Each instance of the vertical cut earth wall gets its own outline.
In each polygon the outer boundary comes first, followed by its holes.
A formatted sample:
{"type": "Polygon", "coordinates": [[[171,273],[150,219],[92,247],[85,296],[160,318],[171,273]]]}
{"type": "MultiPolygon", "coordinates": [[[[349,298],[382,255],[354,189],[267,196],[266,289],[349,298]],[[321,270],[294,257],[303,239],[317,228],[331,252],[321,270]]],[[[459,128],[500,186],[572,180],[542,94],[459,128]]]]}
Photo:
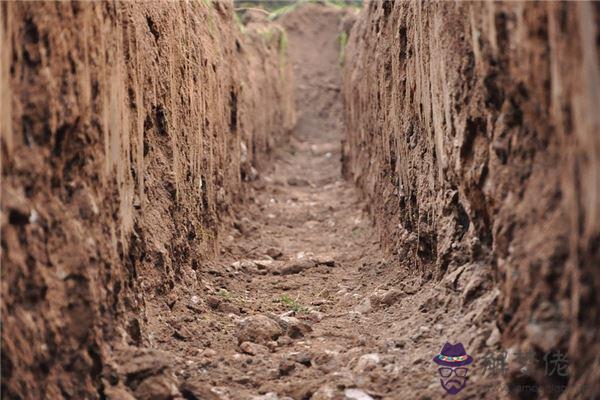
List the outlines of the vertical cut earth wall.
{"type": "Polygon", "coordinates": [[[425,279],[439,279],[446,274],[482,274],[478,291],[499,289],[498,324],[503,336],[502,346],[512,352],[531,352],[537,361],[527,374],[518,373],[519,365],[510,359],[509,378],[513,384],[539,386],[539,397],[557,398],[561,387],[568,384],[565,398],[591,398],[600,391],[599,339],[600,267],[600,102],[599,7],[597,3],[548,3],[388,2],[370,1],[355,25],[345,51],[344,89],[347,143],[344,149],[344,173],[359,185],[370,200],[382,241],[405,267],[425,279]],[[568,356],[568,374],[547,374],[543,356],[560,352],[568,356]]]}
{"type": "Polygon", "coordinates": [[[285,33],[275,25],[255,26],[242,31],[235,25],[232,2],[195,1],[191,2],[7,2],[0,4],[0,114],[2,169],[2,278],[2,396],[8,398],[98,398],[102,396],[101,376],[106,348],[123,327],[134,340],[140,340],[146,300],[168,293],[177,284],[196,285],[195,272],[213,252],[220,225],[227,219],[231,205],[245,197],[242,181],[255,178],[255,167],[276,141],[283,140],[294,123],[291,70],[285,60],[285,33]]]}

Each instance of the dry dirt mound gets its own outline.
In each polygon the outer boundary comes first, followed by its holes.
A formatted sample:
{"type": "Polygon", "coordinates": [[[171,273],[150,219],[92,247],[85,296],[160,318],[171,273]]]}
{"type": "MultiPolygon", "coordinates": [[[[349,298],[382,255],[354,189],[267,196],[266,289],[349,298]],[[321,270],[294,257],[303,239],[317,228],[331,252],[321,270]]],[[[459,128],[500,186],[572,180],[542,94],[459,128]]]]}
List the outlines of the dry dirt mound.
{"type": "Polygon", "coordinates": [[[598,37],[599,8],[592,4],[526,3],[441,3],[371,2],[354,27],[347,50],[344,77],[345,119],[348,145],[344,152],[347,175],[359,184],[368,200],[382,241],[416,278],[433,279],[481,274],[481,286],[472,293],[477,296],[497,288],[502,292],[494,311],[503,347],[511,351],[507,375],[517,397],[556,397],[569,385],[566,398],[592,398],[600,392],[597,357],[599,339],[597,306],[600,302],[599,198],[600,145],[597,107],[600,77],[598,37]],[[544,357],[556,357],[567,356],[569,372],[553,373],[544,357]]]}
{"type": "Polygon", "coordinates": [[[291,68],[285,62],[284,32],[279,26],[255,24],[242,34],[234,21],[232,3],[203,1],[190,3],[45,3],[5,2],[0,5],[1,78],[2,214],[2,396],[8,398],[97,398],[103,396],[103,365],[107,360],[107,342],[125,337],[134,345],[144,338],[148,303],[167,294],[178,284],[196,287],[195,273],[202,261],[213,254],[220,225],[229,217],[231,204],[244,197],[242,179],[255,179],[255,166],[277,139],[285,136],[294,123],[291,68]]]}

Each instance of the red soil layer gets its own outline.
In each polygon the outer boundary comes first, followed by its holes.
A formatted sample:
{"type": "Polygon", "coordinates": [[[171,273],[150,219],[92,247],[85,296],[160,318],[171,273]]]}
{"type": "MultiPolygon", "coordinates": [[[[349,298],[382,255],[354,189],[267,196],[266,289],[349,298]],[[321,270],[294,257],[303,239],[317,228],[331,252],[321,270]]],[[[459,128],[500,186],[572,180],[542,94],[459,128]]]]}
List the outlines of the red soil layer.
{"type": "Polygon", "coordinates": [[[523,374],[519,362],[509,358],[509,382],[519,385],[540,385],[539,393],[514,392],[514,396],[558,397],[560,386],[569,385],[563,398],[591,398],[600,392],[599,338],[600,265],[600,114],[596,111],[600,100],[599,6],[591,3],[418,3],[370,2],[353,29],[345,54],[344,98],[348,146],[344,147],[345,174],[359,184],[369,201],[383,242],[412,273],[430,279],[474,271],[488,276],[478,291],[501,289],[497,323],[502,335],[503,347],[515,352],[533,352],[540,362],[523,374]],[[544,368],[543,354],[566,353],[569,360],[568,376],[548,375],[544,368]]]}
{"type": "Polygon", "coordinates": [[[100,3],[42,3],[4,3],[0,5],[1,76],[2,202],[2,396],[8,398],[99,398],[102,394],[101,374],[109,342],[121,338],[124,327],[134,342],[142,339],[146,301],[168,293],[179,282],[196,285],[194,277],[200,261],[213,254],[220,227],[230,214],[230,205],[244,198],[243,180],[254,179],[255,166],[277,140],[283,140],[294,123],[291,70],[285,61],[281,27],[256,24],[241,34],[234,22],[231,2],[100,3]]]}

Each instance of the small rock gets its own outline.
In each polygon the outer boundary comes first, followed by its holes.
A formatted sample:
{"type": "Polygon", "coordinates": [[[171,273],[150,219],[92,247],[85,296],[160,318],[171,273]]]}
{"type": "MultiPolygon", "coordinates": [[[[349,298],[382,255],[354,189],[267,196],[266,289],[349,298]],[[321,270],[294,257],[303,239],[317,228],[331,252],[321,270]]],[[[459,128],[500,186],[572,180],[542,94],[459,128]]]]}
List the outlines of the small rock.
{"type": "Polygon", "coordinates": [[[251,400],[280,400],[280,399],[277,394],[278,393],[273,392],[269,392],[263,395],[251,397],[251,400]]]}
{"type": "Polygon", "coordinates": [[[273,260],[269,259],[264,259],[266,260],[257,260],[251,261],[255,264],[256,268],[261,270],[269,268],[274,264],[273,260]]]}
{"type": "Polygon", "coordinates": [[[140,385],[136,388],[135,393],[136,398],[142,400],[170,400],[180,395],[176,383],[173,378],[168,377],[164,375],[160,375],[156,376],[152,376],[142,381],[140,385]]]}
{"type": "Polygon", "coordinates": [[[410,337],[412,341],[417,342],[421,340],[422,338],[430,336],[429,334],[430,330],[430,328],[426,326],[420,326],[419,331],[415,333],[410,337]]]}
{"type": "Polygon", "coordinates": [[[209,358],[213,357],[218,353],[214,350],[209,348],[204,350],[203,350],[201,354],[206,357],[210,357],[209,358]]]}
{"type": "Polygon", "coordinates": [[[495,326],[494,327],[490,335],[486,341],[486,346],[490,347],[494,347],[495,346],[500,342],[501,336],[499,329],[495,326]]]}
{"type": "Polygon", "coordinates": [[[328,384],[326,384],[322,386],[312,395],[311,400],[334,400],[339,399],[338,391],[332,386],[328,384]]]}
{"type": "Polygon", "coordinates": [[[243,217],[242,219],[234,222],[234,228],[238,230],[242,235],[245,235],[252,231],[253,228],[252,223],[247,217],[243,217]]]}
{"type": "Polygon", "coordinates": [[[198,380],[188,381],[183,384],[181,388],[181,392],[185,398],[195,398],[205,400],[226,400],[229,398],[224,394],[223,390],[217,387],[212,387],[209,383],[198,380]]]}
{"type": "Polygon", "coordinates": [[[373,397],[372,397],[361,389],[350,388],[352,389],[345,389],[344,393],[345,397],[346,400],[373,400],[373,397]]]}
{"type": "Polygon", "coordinates": [[[243,260],[241,261],[237,261],[231,264],[231,267],[235,269],[237,271],[241,271],[245,273],[253,273],[257,271],[257,265],[252,261],[247,260],[243,260]]]}
{"type": "Polygon", "coordinates": [[[30,224],[34,224],[39,220],[39,216],[38,212],[34,209],[31,209],[30,215],[29,218],[29,222],[30,224]]]}
{"type": "Polygon", "coordinates": [[[335,259],[330,255],[320,255],[313,258],[313,260],[319,265],[324,265],[332,267],[336,266],[335,265],[335,259]]]}
{"type": "Polygon", "coordinates": [[[282,376],[286,376],[288,375],[295,370],[296,366],[296,363],[291,360],[285,359],[280,362],[279,367],[279,375],[282,376]]]}
{"type": "Polygon", "coordinates": [[[283,252],[279,249],[272,247],[270,248],[268,248],[266,252],[267,255],[274,259],[278,259],[282,257],[283,256],[283,252]]]}
{"type": "Polygon", "coordinates": [[[387,292],[381,297],[380,302],[382,304],[387,305],[385,306],[390,306],[395,303],[400,299],[403,294],[403,292],[397,289],[392,289],[387,292]]]}
{"type": "Polygon", "coordinates": [[[104,394],[107,400],[135,400],[137,399],[124,388],[120,386],[115,386],[105,385],[104,394]]]}
{"type": "Polygon", "coordinates": [[[288,324],[286,331],[287,335],[292,338],[297,338],[302,337],[306,334],[312,331],[311,326],[306,323],[302,322],[296,318],[292,317],[285,317],[284,319],[288,324]]]}
{"type": "Polygon", "coordinates": [[[212,309],[216,310],[219,306],[221,302],[221,299],[215,296],[208,296],[206,302],[208,306],[212,309]]]}
{"type": "Polygon", "coordinates": [[[314,322],[320,322],[325,316],[325,314],[321,312],[317,311],[311,311],[310,314],[308,314],[307,318],[314,322]]]}
{"type": "Polygon", "coordinates": [[[240,346],[240,350],[245,353],[251,355],[265,354],[269,352],[268,348],[262,345],[254,343],[248,342],[243,342],[240,346]]]}
{"type": "Polygon", "coordinates": [[[120,356],[118,371],[121,374],[126,376],[128,382],[138,382],[146,376],[159,374],[171,364],[173,360],[169,354],[158,350],[148,349],[133,348],[132,351],[128,351],[120,356]]]}
{"type": "Polygon", "coordinates": [[[361,314],[365,314],[370,312],[372,310],[371,299],[367,298],[364,300],[359,304],[355,307],[355,311],[361,314]]]}
{"type": "Polygon", "coordinates": [[[399,350],[404,348],[406,344],[403,340],[397,339],[389,339],[384,342],[383,347],[384,348],[386,352],[395,351],[399,350]]]}
{"type": "Polygon", "coordinates": [[[95,201],[91,192],[86,188],[82,188],[77,190],[73,196],[73,203],[75,204],[79,211],[80,216],[84,219],[89,219],[99,214],[99,209],[95,201]]]}
{"type": "Polygon", "coordinates": [[[314,353],[310,364],[321,366],[321,367],[327,364],[333,363],[338,364],[336,362],[339,358],[339,352],[330,350],[325,350],[324,352],[314,353]]]}
{"type": "Polygon", "coordinates": [[[379,354],[375,353],[370,353],[364,355],[360,357],[354,369],[358,373],[363,373],[368,371],[374,368],[380,362],[380,358],[379,354]]]}
{"type": "Polygon", "coordinates": [[[269,317],[279,325],[285,332],[290,338],[299,338],[312,331],[311,325],[301,321],[297,318],[285,315],[286,316],[278,316],[270,313],[269,317]]]}
{"type": "Polygon", "coordinates": [[[251,166],[250,169],[248,176],[247,174],[247,178],[249,181],[253,181],[259,178],[259,174],[255,167],[251,166]]]}
{"type": "Polygon", "coordinates": [[[465,305],[472,301],[476,298],[480,296],[488,290],[490,286],[491,278],[487,272],[477,268],[468,281],[463,291],[462,295],[463,305],[465,305]]]}
{"type": "Polygon", "coordinates": [[[287,184],[291,186],[307,186],[309,185],[309,181],[305,179],[301,178],[293,177],[291,177],[287,179],[287,184]]]}
{"type": "Polygon", "coordinates": [[[277,340],[278,347],[279,346],[284,346],[288,345],[292,343],[292,340],[287,336],[280,336],[277,340]]]}
{"type": "Polygon", "coordinates": [[[237,306],[227,301],[224,301],[219,304],[217,311],[227,314],[231,314],[238,315],[240,314],[240,308],[237,306]]]}
{"type": "Polygon", "coordinates": [[[298,260],[300,261],[295,261],[288,264],[279,270],[281,275],[287,275],[296,274],[313,267],[317,264],[311,260],[298,260]]]}
{"type": "Polygon", "coordinates": [[[288,358],[298,363],[306,366],[309,367],[311,366],[311,356],[309,353],[305,352],[297,352],[289,354],[288,358]]]}
{"type": "Polygon", "coordinates": [[[237,333],[238,343],[251,342],[262,344],[275,340],[285,332],[280,325],[272,319],[264,315],[254,315],[240,320],[238,324],[238,331],[237,333]]]}

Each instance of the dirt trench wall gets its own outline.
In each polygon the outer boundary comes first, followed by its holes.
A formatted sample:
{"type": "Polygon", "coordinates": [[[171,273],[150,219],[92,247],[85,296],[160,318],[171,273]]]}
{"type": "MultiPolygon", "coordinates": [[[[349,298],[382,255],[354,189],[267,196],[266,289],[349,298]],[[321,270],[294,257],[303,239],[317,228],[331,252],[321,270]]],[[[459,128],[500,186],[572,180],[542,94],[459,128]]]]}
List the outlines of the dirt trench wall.
{"type": "Polygon", "coordinates": [[[102,395],[100,380],[107,343],[125,337],[134,344],[142,340],[146,300],[169,293],[176,285],[196,286],[195,272],[214,251],[220,224],[227,219],[231,205],[245,196],[242,181],[254,178],[256,166],[276,140],[282,140],[294,124],[291,69],[285,62],[284,33],[275,25],[246,28],[243,35],[234,21],[233,5],[226,1],[128,3],[124,2],[58,2],[38,3],[12,2],[0,4],[0,65],[2,180],[2,396],[6,398],[96,398],[102,395]],[[264,39],[265,29],[270,31],[269,40],[264,39]]]}
{"type": "Polygon", "coordinates": [[[501,346],[514,352],[532,352],[537,361],[527,374],[515,372],[519,364],[510,360],[509,378],[514,385],[541,385],[540,397],[556,397],[563,385],[568,384],[567,398],[590,398],[599,392],[600,367],[598,363],[600,264],[600,114],[596,111],[600,100],[599,6],[591,3],[419,3],[374,1],[368,4],[353,29],[345,54],[344,89],[347,142],[344,149],[344,173],[358,183],[370,200],[383,242],[403,266],[427,280],[450,274],[482,273],[481,286],[472,290],[500,290],[497,322],[503,337],[501,346]],[[543,355],[560,351],[569,358],[568,376],[547,373],[543,355]]]}

